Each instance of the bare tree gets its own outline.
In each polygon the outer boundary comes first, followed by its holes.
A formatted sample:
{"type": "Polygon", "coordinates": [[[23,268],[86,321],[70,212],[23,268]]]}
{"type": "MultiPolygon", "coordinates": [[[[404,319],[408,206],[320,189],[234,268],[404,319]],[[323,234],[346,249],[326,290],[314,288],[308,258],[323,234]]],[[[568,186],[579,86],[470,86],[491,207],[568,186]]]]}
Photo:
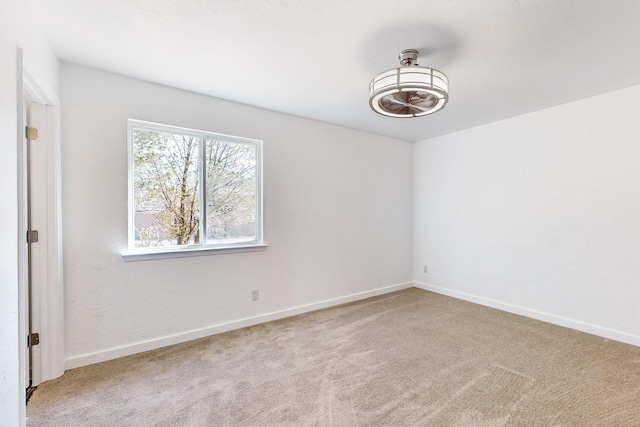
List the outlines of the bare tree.
{"type": "Polygon", "coordinates": [[[199,194],[198,153],[199,137],[150,130],[136,129],[135,134],[135,190],[136,210],[153,210],[158,211],[157,221],[164,234],[175,240],[175,244],[182,245],[199,242],[199,194]]]}
{"type": "Polygon", "coordinates": [[[256,161],[255,150],[253,146],[227,142],[223,141],[207,140],[206,161],[206,175],[207,183],[206,194],[207,216],[207,234],[214,239],[223,239],[231,237],[232,229],[242,224],[252,224],[255,220],[255,165],[256,161]]]}
{"type": "MultiPolygon", "coordinates": [[[[200,137],[143,129],[134,129],[134,166],[135,204],[136,212],[151,212],[155,223],[148,224],[141,220],[136,225],[139,246],[161,245],[166,239],[177,245],[196,244],[200,242],[200,213],[199,147],[202,142],[200,137]]],[[[207,235],[210,239],[222,240],[237,236],[242,226],[252,227],[255,220],[256,151],[254,146],[210,139],[205,142],[205,157],[204,161],[206,188],[204,192],[207,224],[207,235]]]]}

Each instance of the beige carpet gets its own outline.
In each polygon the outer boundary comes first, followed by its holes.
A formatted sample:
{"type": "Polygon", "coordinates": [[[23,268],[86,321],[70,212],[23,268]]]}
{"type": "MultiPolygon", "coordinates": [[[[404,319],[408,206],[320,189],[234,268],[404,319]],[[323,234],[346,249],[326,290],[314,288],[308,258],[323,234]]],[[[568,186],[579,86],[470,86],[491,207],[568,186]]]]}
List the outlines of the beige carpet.
{"type": "Polygon", "coordinates": [[[363,301],[219,335],[66,372],[62,378],[40,385],[28,405],[28,426],[465,426],[640,426],[640,348],[608,340],[416,289],[410,289],[363,301]]]}

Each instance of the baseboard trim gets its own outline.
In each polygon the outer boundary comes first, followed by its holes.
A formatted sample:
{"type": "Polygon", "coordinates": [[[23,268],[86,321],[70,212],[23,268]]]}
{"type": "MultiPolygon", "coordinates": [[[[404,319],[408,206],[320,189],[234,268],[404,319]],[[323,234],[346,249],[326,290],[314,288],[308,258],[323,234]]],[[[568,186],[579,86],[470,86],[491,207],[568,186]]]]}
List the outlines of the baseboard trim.
{"type": "Polygon", "coordinates": [[[553,324],[584,332],[605,338],[626,343],[640,347],[640,336],[638,336],[583,322],[535,310],[503,302],[449,289],[414,281],[414,286],[417,288],[463,300],[531,318],[553,324]]]}
{"type": "Polygon", "coordinates": [[[413,287],[414,281],[394,285],[313,303],[251,317],[176,334],[136,343],[72,357],[65,359],[65,370],[72,369],[139,353],[189,341],[225,332],[297,315],[364,299],[413,287]]]}

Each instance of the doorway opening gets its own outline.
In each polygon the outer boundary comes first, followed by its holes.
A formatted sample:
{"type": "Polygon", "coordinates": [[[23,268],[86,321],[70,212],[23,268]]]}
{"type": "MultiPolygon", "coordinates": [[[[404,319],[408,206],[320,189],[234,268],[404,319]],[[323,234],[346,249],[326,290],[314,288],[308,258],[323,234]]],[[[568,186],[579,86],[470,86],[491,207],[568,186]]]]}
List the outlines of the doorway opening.
{"type": "Polygon", "coordinates": [[[19,142],[18,194],[19,229],[18,240],[19,267],[21,352],[20,360],[22,382],[26,401],[41,382],[56,378],[64,373],[64,351],[61,217],[59,119],[58,100],[50,90],[45,90],[23,67],[22,72],[23,76],[18,123],[19,142]]]}

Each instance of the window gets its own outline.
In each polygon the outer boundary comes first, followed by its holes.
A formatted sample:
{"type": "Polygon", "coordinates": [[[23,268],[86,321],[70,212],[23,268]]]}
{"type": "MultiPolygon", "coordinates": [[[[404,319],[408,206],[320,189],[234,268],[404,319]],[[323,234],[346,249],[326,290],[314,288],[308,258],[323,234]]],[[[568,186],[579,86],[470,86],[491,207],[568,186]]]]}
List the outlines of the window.
{"type": "Polygon", "coordinates": [[[175,252],[264,246],[262,242],[262,184],[261,179],[262,141],[164,125],[129,119],[129,253],[175,252]]]}

